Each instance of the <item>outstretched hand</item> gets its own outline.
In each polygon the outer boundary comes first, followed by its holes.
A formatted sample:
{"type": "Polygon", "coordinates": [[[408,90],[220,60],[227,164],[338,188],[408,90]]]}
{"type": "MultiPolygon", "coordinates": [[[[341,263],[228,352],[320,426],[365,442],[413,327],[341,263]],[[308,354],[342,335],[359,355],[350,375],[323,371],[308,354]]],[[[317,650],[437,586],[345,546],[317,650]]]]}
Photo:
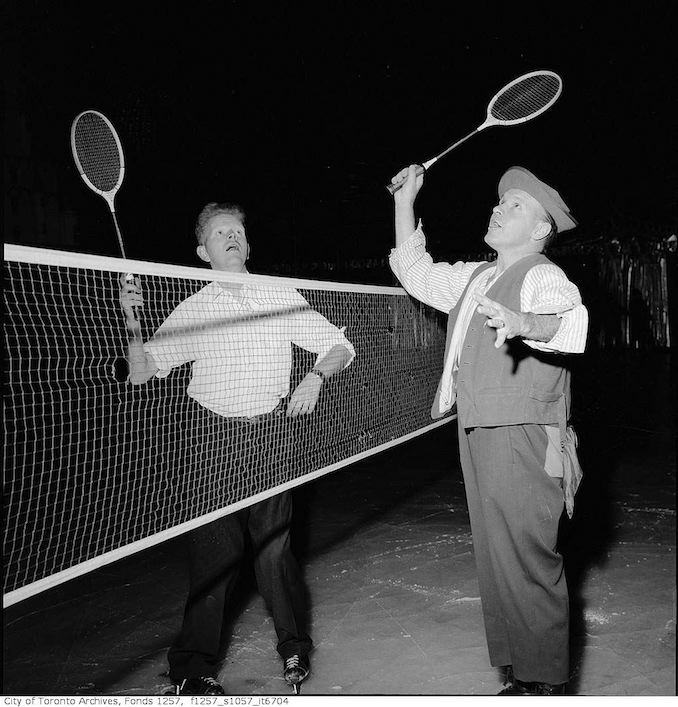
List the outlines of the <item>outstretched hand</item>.
{"type": "Polygon", "coordinates": [[[312,373],[308,373],[293,392],[290,398],[287,409],[287,416],[294,417],[300,415],[312,413],[316,407],[323,381],[320,377],[312,373]]]}
{"type": "Polygon", "coordinates": [[[486,326],[490,326],[496,330],[496,335],[495,348],[499,348],[504,344],[507,339],[523,336],[526,328],[525,315],[520,312],[516,312],[485,296],[478,293],[474,293],[473,297],[479,304],[477,311],[482,314],[488,317],[485,323],[486,326]]]}

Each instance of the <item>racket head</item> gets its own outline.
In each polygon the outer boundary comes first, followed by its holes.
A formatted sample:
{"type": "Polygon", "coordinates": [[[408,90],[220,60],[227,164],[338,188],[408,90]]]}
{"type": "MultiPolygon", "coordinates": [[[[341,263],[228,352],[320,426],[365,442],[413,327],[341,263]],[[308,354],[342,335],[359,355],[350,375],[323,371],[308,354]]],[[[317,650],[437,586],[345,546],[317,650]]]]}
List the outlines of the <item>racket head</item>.
{"type": "Polygon", "coordinates": [[[552,71],[544,70],[538,70],[523,75],[515,79],[501,89],[490,101],[488,105],[486,122],[480,128],[492,125],[513,125],[525,122],[534,118],[544,112],[554,104],[562,92],[562,80],[559,75],[552,71]]]}
{"type": "Polygon", "coordinates": [[[96,193],[104,197],[112,207],[115,194],[122,184],[125,169],[124,156],[120,140],[111,122],[101,112],[88,110],[79,114],[73,121],[71,128],[71,149],[76,166],[85,184],[96,193]]]}

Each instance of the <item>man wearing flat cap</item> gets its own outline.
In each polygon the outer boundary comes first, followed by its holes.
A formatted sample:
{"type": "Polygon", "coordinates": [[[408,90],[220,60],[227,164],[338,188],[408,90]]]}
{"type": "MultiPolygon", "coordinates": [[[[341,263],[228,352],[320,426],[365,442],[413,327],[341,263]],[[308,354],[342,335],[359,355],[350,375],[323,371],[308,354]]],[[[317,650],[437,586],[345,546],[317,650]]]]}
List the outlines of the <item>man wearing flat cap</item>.
{"type": "Polygon", "coordinates": [[[571,516],[575,492],[581,476],[574,447],[576,438],[568,423],[570,403],[570,375],[564,354],[583,353],[589,319],[576,286],[542,252],[556,234],[577,226],[560,194],[523,167],[510,167],[499,181],[499,201],[492,211],[484,241],[498,254],[493,262],[434,263],[427,251],[421,224],[415,228],[414,202],[424,180],[412,166],[392,178],[403,186],[394,194],[396,245],[390,256],[390,266],[406,290],[419,300],[449,314],[447,343],[442,375],[430,414],[442,418],[456,403],[461,461],[469,510],[489,654],[491,664],[505,671],[505,688],[500,695],[564,695],[569,669],[569,606],[562,556],[556,551],[558,524],[564,508],[571,516]]]}

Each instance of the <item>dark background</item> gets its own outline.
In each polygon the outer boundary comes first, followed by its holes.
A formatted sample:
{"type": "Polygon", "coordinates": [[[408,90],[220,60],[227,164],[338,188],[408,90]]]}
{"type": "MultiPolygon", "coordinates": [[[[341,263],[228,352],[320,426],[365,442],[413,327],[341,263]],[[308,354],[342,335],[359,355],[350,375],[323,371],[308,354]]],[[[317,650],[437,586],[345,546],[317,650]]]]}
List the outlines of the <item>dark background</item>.
{"type": "MultiPolygon", "coordinates": [[[[489,98],[507,82],[525,72],[545,67],[561,74],[564,92],[553,108],[527,125],[483,131],[432,168],[418,203],[436,260],[454,253],[479,251],[501,171],[513,164],[524,165],[559,190],[582,226],[564,236],[566,243],[618,237],[657,238],[677,232],[675,3],[507,4],[377,3],[297,3],[193,2],[182,5],[147,3],[138,6],[40,3],[31,0],[6,4],[3,34],[7,124],[4,149],[8,187],[17,185],[16,164],[27,159],[50,173],[60,208],[75,224],[71,238],[48,238],[23,223],[6,224],[4,240],[109,255],[119,255],[107,205],[81,182],[70,155],[69,132],[72,119],[85,108],[107,114],[120,133],[128,169],[115,204],[130,258],[197,266],[192,233],[195,216],[206,201],[239,200],[247,208],[253,271],[277,272],[285,262],[289,274],[303,274],[308,262],[385,257],[392,244],[392,204],[384,185],[401,166],[426,160],[482,123],[489,98]]],[[[36,177],[33,190],[46,189],[36,177]]]]}

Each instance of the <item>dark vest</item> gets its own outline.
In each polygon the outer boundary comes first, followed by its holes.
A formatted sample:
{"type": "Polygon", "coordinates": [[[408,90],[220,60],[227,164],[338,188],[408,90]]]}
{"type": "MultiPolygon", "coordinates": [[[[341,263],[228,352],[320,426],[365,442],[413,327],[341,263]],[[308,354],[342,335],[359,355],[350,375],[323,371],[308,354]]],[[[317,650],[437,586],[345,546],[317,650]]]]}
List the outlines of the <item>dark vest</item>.
{"type": "MultiPolygon", "coordinates": [[[[499,349],[495,349],[496,330],[485,325],[487,317],[476,311],[473,315],[463,343],[456,380],[457,386],[457,414],[464,428],[536,423],[557,425],[564,430],[570,407],[570,372],[563,366],[562,355],[548,353],[544,354],[528,346],[517,338],[506,341],[499,349]]],[[[533,254],[523,258],[508,268],[487,292],[487,297],[515,311],[521,311],[520,292],[526,274],[533,266],[552,263],[543,254],[533,254]]],[[[462,302],[471,283],[482,271],[494,265],[488,262],[475,270],[461,297],[449,314],[445,357],[447,361],[452,333],[462,302]]],[[[440,417],[438,413],[439,384],[431,413],[433,418],[440,417]]]]}

